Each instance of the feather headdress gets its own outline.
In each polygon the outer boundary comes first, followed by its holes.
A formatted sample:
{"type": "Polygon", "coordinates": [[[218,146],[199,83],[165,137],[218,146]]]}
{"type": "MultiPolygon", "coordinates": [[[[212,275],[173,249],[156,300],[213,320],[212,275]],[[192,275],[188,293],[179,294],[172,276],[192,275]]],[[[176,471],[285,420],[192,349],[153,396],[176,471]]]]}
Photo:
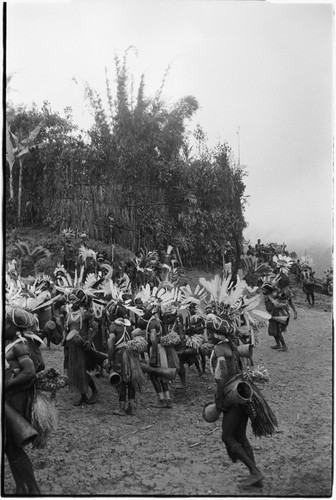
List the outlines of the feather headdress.
{"type": "Polygon", "coordinates": [[[18,275],[17,265],[17,261],[14,259],[11,260],[11,261],[7,263],[6,268],[6,272],[10,275],[17,277],[18,275]]]}
{"type": "Polygon", "coordinates": [[[106,273],[104,276],[104,280],[107,280],[112,278],[113,274],[113,267],[110,265],[105,263],[100,265],[100,271],[98,271],[99,276],[100,275],[103,275],[103,271],[107,272],[106,273]]]}
{"type": "Polygon", "coordinates": [[[62,264],[58,263],[54,271],[53,276],[54,274],[54,279],[55,285],[62,287],[66,287],[66,286],[70,287],[72,283],[72,279],[70,275],[62,264]]]}
{"type": "Polygon", "coordinates": [[[288,274],[290,270],[290,269],[294,262],[292,258],[288,256],[279,254],[281,255],[274,255],[273,257],[273,261],[275,264],[280,273],[288,274]]]}
{"type": "Polygon", "coordinates": [[[313,258],[311,256],[307,255],[300,257],[299,263],[302,267],[309,266],[307,267],[312,267],[313,265],[313,258]]]}
{"type": "Polygon", "coordinates": [[[139,291],[136,294],[134,298],[136,300],[140,300],[145,307],[153,307],[159,304],[159,296],[165,293],[165,288],[160,290],[156,287],[151,288],[149,284],[148,284],[141,286],[139,291]]]}
{"type": "Polygon", "coordinates": [[[83,244],[82,246],[80,246],[78,254],[79,258],[84,264],[86,267],[88,259],[94,259],[92,260],[96,261],[97,254],[94,250],[86,248],[83,244]]]}
{"type": "Polygon", "coordinates": [[[123,292],[115,282],[110,278],[105,280],[104,281],[100,286],[101,290],[104,292],[104,296],[111,300],[117,301],[122,300],[122,298],[123,292]]]}
{"type": "Polygon", "coordinates": [[[218,305],[222,303],[227,299],[228,295],[228,291],[230,287],[231,275],[223,280],[221,279],[220,275],[216,274],[213,279],[209,281],[202,277],[198,280],[202,286],[210,295],[210,300],[218,305]]]}
{"type": "Polygon", "coordinates": [[[34,312],[50,303],[50,294],[47,290],[43,290],[36,288],[37,280],[31,285],[26,285],[18,279],[17,281],[12,280],[8,289],[6,293],[6,304],[14,307],[18,307],[23,309],[29,312],[34,312]]]}
{"type": "Polygon", "coordinates": [[[111,279],[109,279],[104,281],[104,282],[101,286],[101,288],[104,293],[104,300],[108,299],[107,300],[106,307],[108,310],[111,306],[119,304],[128,310],[134,312],[135,315],[141,316],[145,313],[143,310],[133,305],[132,304],[132,299],[128,299],[124,300],[124,291],[111,279]]]}
{"type": "Polygon", "coordinates": [[[57,284],[55,286],[56,290],[62,293],[68,298],[71,294],[76,294],[77,290],[82,290],[87,300],[89,298],[94,299],[98,299],[104,295],[104,291],[97,286],[98,278],[95,273],[89,273],[84,280],[84,272],[85,270],[84,265],[82,265],[79,272],[75,268],[75,273],[73,279],[71,276],[64,268],[63,266],[58,266],[55,271],[54,274],[60,271],[65,274],[63,276],[59,276],[55,279],[57,284]]]}
{"type": "Polygon", "coordinates": [[[234,287],[230,283],[230,277],[223,280],[217,274],[210,282],[201,277],[199,281],[206,291],[210,294],[211,301],[216,310],[216,315],[210,314],[211,317],[216,316],[219,318],[224,318],[232,324],[238,327],[241,323],[243,317],[249,328],[253,324],[257,323],[250,314],[254,314],[258,316],[263,315],[262,311],[257,310],[256,308],[260,302],[261,297],[256,288],[249,287],[245,281],[241,279],[234,287]]]}
{"type": "Polygon", "coordinates": [[[65,237],[74,237],[75,235],[74,230],[71,228],[67,228],[62,230],[61,235],[65,237]]]}
{"type": "Polygon", "coordinates": [[[200,304],[204,303],[207,296],[207,292],[204,288],[199,285],[195,287],[194,291],[192,291],[190,284],[180,287],[181,297],[181,309],[189,308],[190,304],[195,304],[197,313],[204,317],[203,310],[200,304]]]}
{"type": "Polygon", "coordinates": [[[271,274],[273,271],[271,267],[268,263],[260,262],[256,256],[242,255],[241,260],[243,271],[243,278],[248,284],[253,286],[257,285],[259,280],[271,274]]]}
{"type": "Polygon", "coordinates": [[[324,271],[324,275],[325,273],[327,278],[331,277],[332,279],[333,275],[333,268],[331,267],[327,269],[324,271]]]}

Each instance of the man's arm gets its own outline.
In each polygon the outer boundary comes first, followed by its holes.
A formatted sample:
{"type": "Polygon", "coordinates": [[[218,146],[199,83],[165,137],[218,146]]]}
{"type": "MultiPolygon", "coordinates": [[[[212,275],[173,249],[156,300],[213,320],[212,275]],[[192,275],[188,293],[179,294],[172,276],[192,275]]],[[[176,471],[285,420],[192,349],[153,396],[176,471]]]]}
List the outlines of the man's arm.
{"type": "Polygon", "coordinates": [[[297,311],[292,298],[289,298],[288,303],[292,310],[293,310],[294,314],[294,319],[297,319],[297,311]]]}
{"type": "Polygon", "coordinates": [[[108,330],[107,329],[107,320],[105,311],[104,311],[102,316],[101,325],[102,340],[105,351],[106,349],[107,351],[108,330]]]}
{"type": "Polygon", "coordinates": [[[111,369],[113,355],[115,350],[116,340],[116,338],[115,333],[110,333],[108,339],[108,360],[109,366],[111,369]]]}
{"type": "Polygon", "coordinates": [[[5,382],[5,392],[14,388],[20,388],[20,386],[25,386],[34,380],[36,373],[34,364],[30,356],[28,346],[23,343],[21,343],[12,347],[13,353],[21,370],[17,376],[10,379],[5,382]]]}

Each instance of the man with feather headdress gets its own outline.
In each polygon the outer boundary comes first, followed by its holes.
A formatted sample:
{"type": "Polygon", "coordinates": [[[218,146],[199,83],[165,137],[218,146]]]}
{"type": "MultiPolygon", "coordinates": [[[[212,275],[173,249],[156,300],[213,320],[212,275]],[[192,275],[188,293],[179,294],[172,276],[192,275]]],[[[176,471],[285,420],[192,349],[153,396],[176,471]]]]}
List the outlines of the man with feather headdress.
{"type": "MultiPolygon", "coordinates": [[[[229,456],[233,462],[239,460],[250,470],[250,476],[242,482],[242,486],[261,486],[263,475],[256,465],[252,448],[246,435],[247,422],[250,416],[254,435],[271,435],[274,431],[274,426],[277,425],[276,418],[257,388],[254,384],[245,382],[241,357],[238,349],[239,341],[237,335],[241,318],[243,317],[247,325],[252,325],[255,321],[252,315],[261,316],[265,313],[256,309],[261,297],[242,280],[234,286],[230,282],[230,277],[223,280],[217,274],[212,281],[208,281],[203,278],[199,280],[201,284],[210,295],[212,311],[207,314],[206,324],[208,330],[212,330],[215,340],[210,359],[210,367],[216,382],[215,404],[216,418],[223,412],[222,427],[222,440],[225,445],[229,456]],[[241,382],[249,395],[246,399],[239,394],[237,388],[241,382]],[[267,424],[263,425],[264,420],[267,424]]],[[[203,413],[205,417],[205,409],[210,405],[206,405],[203,413]]]]}
{"type": "Polygon", "coordinates": [[[233,403],[228,401],[226,394],[226,387],[237,377],[242,376],[242,372],[243,368],[239,354],[237,350],[237,341],[235,335],[235,328],[231,326],[229,322],[222,318],[221,332],[215,335],[222,337],[214,347],[211,355],[210,362],[211,370],[214,375],[217,385],[215,398],[216,408],[219,414],[223,412],[222,427],[222,440],[225,445],[228,455],[233,462],[241,461],[249,470],[250,476],[242,482],[242,486],[249,486],[260,485],[264,477],[256,464],[252,447],[247,437],[246,432],[249,414],[247,405],[233,403]]]}
{"type": "MultiPolygon", "coordinates": [[[[113,411],[113,414],[121,416],[130,415],[134,415],[136,408],[136,394],[141,391],[144,380],[138,353],[132,351],[129,347],[132,341],[131,336],[127,329],[131,324],[128,318],[117,317],[109,327],[108,350],[108,370],[113,369],[120,377],[120,383],[117,388],[119,397],[119,408],[113,411]]],[[[146,344],[144,340],[145,348],[146,344]]]]}
{"type": "Polygon", "coordinates": [[[157,397],[157,402],[155,406],[158,408],[172,408],[172,402],[170,397],[168,380],[163,373],[167,368],[176,372],[180,366],[179,360],[174,346],[181,341],[180,336],[173,329],[176,317],[173,294],[163,287],[159,289],[158,287],[151,288],[148,283],[135,295],[135,300],[141,300],[143,305],[144,313],[138,322],[138,327],[145,330],[145,337],[148,344],[148,348],[149,366],[155,369],[149,375],[157,397]]]}

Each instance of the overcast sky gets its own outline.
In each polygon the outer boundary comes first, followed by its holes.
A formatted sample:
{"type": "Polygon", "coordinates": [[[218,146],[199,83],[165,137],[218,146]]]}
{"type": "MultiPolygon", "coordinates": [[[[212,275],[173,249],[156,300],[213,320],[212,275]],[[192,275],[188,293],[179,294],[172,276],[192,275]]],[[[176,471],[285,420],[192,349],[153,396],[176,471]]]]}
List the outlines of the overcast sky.
{"type": "Polygon", "coordinates": [[[247,168],[246,190],[249,200],[245,215],[249,225],[244,235],[254,243],[259,236],[264,242],[285,242],[293,250],[299,241],[305,247],[317,241],[327,244],[331,242],[333,177],[332,83],[333,3],[272,3],[259,1],[189,0],[108,0],[81,1],[77,2],[10,2],[7,6],[7,73],[15,73],[9,98],[14,102],[40,105],[48,99],[53,110],[61,111],[67,106],[73,107],[75,120],[80,126],[89,127],[91,118],[85,104],[82,87],[75,84],[72,78],[87,82],[98,91],[105,92],[105,66],[112,82],[114,78],[114,55],[122,57],[127,47],[133,44],[139,54],[131,53],[128,62],[137,86],[141,73],[145,73],[146,93],[150,97],[159,89],[166,69],[170,67],[163,94],[169,103],[191,93],[201,104],[191,128],[199,123],[207,135],[210,146],[219,141],[230,143],[237,161],[239,154],[237,130],[239,126],[240,160],[247,168]]]}

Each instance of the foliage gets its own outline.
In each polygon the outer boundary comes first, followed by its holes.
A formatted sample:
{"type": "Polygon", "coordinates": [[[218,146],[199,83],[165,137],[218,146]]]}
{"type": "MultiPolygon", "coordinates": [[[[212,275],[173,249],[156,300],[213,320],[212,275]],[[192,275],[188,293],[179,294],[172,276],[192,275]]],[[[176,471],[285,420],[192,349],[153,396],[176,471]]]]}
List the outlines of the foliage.
{"type": "MultiPolygon", "coordinates": [[[[93,187],[119,186],[122,202],[118,201],[118,210],[132,210],[132,215],[127,218],[128,229],[133,231],[133,247],[149,246],[153,249],[165,248],[168,242],[181,250],[184,262],[214,265],[222,262],[223,247],[229,239],[236,248],[235,254],[239,256],[245,222],[244,218],[245,190],[243,179],[246,174],[243,167],[234,165],[230,148],[225,142],[212,149],[208,148],[205,134],[198,124],[194,134],[197,150],[194,154],[186,126],[197,112],[199,105],[195,97],[188,95],[180,98],[177,102],[169,104],[162,97],[168,70],[164,76],[161,86],[153,98],[145,96],[146,82],[143,74],[134,94],[133,78],[129,75],[128,60],[131,53],[136,53],[135,47],[129,47],[122,58],[115,56],[115,89],[111,83],[106,72],[106,100],[85,81],[83,89],[85,98],[90,107],[94,121],[93,125],[87,132],[81,131],[73,124],[71,108],[65,108],[63,117],[51,111],[48,102],[39,111],[35,105],[30,109],[23,107],[16,108],[7,103],[7,117],[13,132],[24,136],[43,119],[44,125],[40,137],[44,147],[25,158],[23,177],[24,207],[26,201],[33,200],[37,209],[39,221],[58,231],[72,220],[74,188],[81,185],[91,187],[92,191],[81,210],[94,210],[96,236],[108,241],[107,229],[103,226],[104,214],[101,209],[102,199],[94,200],[93,187]],[[156,190],[160,193],[157,197],[150,195],[156,190]]],[[[14,189],[16,193],[18,174],[17,165],[14,165],[14,189]]],[[[111,207],[113,214],[117,208],[111,207]]]]}

